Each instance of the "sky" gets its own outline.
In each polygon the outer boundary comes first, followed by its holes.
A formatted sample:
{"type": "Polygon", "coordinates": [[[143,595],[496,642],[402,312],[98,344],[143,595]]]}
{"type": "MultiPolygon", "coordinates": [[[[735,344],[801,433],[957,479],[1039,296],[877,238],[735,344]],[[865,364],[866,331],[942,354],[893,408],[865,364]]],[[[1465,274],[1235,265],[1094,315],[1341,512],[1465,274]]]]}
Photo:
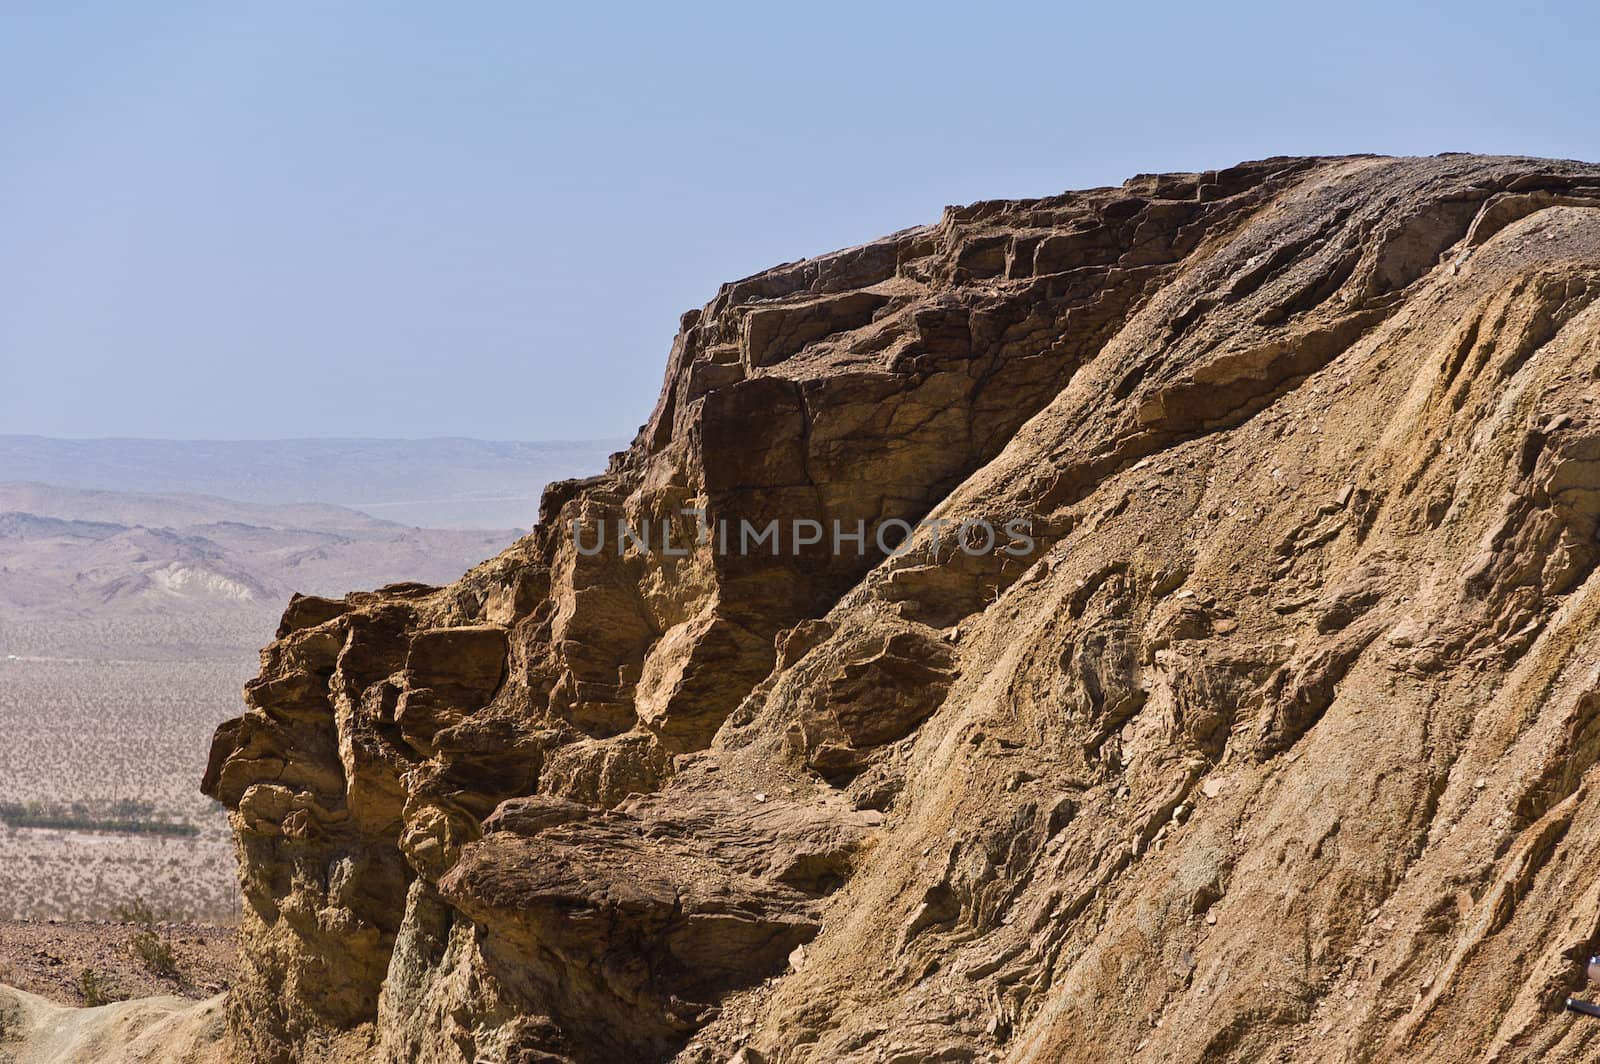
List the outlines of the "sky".
{"type": "Polygon", "coordinates": [[[987,3],[596,4],[347,2],[120,3],[8,0],[0,15],[0,434],[236,439],[335,436],[597,439],[631,435],[652,407],[679,314],[712,298],[720,282],[936,219],[944,205],[1118,183],[1137,172],[1208,169],[1275,154],[1489,152],[1600,160],[1600,4],[1574,3],[987,3]]]}

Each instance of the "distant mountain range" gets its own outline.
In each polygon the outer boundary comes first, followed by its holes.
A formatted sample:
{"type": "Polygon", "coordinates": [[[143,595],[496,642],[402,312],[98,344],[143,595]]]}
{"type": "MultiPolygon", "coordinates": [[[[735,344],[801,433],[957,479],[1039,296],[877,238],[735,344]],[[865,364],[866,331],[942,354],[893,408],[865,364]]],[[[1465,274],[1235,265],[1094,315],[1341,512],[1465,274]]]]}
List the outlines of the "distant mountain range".
{"type": "Polygon", "coordinates": [[[91,491],[32,483],[0,483],[0,614],[37,624],[48,618],[125,617],[148,614],[165,617],[177,612],[213,616],[221,627],[240,620],[257,626],[254,640],[264,631],[258,612],[275,613],[293,592],[335,595],[404,580],[446,583],[516,539],[523,530],[418,529],[334,505],[243,503],[211,496],[91,491]]]}
{"type": "Polygon", "coordinates": [[[259,503],[184,492],[149,493],[75,488],[41,483],[0,480],[0,513],[22,513],[68,521],[171,528],[224,522],[329,531],[377,530],[404,527],[345,506],[323,503],[259,503]]]}
{"type": "Polygon", "coordinates": [[[70,488],[146,495],[197,494],[250,503],[327,503],[350,507],[384,519],[418,527],[463,529],[528,528],[534,522],[541,490],[552,481],[596,474],[604,470],[609,454],[627,445],[625,440],[500,442],[455,438],[419,440],[375,439],[311,439],[260,441],[212,441],[125,439],[59,439],[31,436],[0,436],[0,481],[38,483],[70,488]]]}

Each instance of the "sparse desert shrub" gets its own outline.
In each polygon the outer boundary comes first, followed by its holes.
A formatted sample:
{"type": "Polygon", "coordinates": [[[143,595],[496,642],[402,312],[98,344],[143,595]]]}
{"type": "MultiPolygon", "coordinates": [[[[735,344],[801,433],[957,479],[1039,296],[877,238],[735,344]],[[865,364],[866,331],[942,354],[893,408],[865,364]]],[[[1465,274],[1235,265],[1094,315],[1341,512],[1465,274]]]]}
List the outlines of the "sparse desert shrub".
{"type": "Polygon", "coordinates": [[[117,914],[120,920],[138,925],[128,944],[129,951],[150,973],[163,977],[175,977],[178,973],[177,958],[170,939],[158,928],[155,911],[143,897],[137,897],[130,902],[118,907],[117,914]]]}
{"type": "Polygon", "coordinates": [[[107,1004],[117,1000],[107,981],[92,967],[87,967],[80,973],[77,990],[86,1007],[95,1007],[107,1004]]]}
{"type": "Polygon", "coordinates": [[[177,959],[170,940],[149,929],[141,929],[132,936],[129,943],[130,952],[153,974],[165,977],[175,977],[178,973],[177,959]]]}
{"type": "Polygon", "coordinates": [[[146,928],[153,928],[157,921],[157,916],[153,906],[141,895],[116,906],[114,913],[119,922],[137,924],[146,928]]]}

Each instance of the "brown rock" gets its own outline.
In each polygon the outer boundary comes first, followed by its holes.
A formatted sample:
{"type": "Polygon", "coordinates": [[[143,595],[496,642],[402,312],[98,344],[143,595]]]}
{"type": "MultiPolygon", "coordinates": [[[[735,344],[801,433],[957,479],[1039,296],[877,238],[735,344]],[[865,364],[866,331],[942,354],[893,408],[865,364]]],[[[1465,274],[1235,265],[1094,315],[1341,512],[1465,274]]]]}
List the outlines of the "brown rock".
{"type": "Polygon", "coordinates": [[[343,1037],[390,1061],[1009,1061],[1334,1059],[1579,1061],[1592,1057],[1593,1030],[1559,1013],[1595,943],[1592,882],[1600,835],[1593,769],[1600,746],[1599,420],[1600,168],[1571,162],[1452,156],[1271,160],[1041,199],[950,207],[938,223],[736,281],[682,320],[659,403],[635,442],[603,475],[550,487],[534,534],[446,589],[411,587],[292,604],[239,719],[219,728],[203,786],[230,808],[244,886],[243,969],[228,1006],[238,1060],[298,1060],[343,1037]],[[925,523],[896,555],[820,544],[737,550],[740,522],[925,523]],[[1033,551],[970,550],[947,527],[978,518],[1030,528],[1033,551]],[[603,551],[579,550],[572,522],[613,532],[603,551]],[[654,534],[617,550],[616,521],[654,534]]]}

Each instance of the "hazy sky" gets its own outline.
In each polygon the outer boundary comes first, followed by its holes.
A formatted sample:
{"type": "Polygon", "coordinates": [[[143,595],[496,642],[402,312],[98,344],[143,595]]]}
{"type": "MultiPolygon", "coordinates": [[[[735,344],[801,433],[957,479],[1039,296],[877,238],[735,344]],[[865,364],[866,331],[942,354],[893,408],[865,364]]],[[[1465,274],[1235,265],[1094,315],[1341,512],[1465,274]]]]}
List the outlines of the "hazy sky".
{"type": "Polygon", "coordinates": [[[1213,168],[1270,154],[1468,150],[1600,159],[1599,7],[1594,4],[1204,3],[728,4],[338,3],[11,3],[0,5],[0,433],[217,437],[468,435],[509,440],[629,435],[649,412],[679,313],[712,297],[718,282],[936,218],[943,204],[1117,183],[1137,171],[1213,168]]]}

